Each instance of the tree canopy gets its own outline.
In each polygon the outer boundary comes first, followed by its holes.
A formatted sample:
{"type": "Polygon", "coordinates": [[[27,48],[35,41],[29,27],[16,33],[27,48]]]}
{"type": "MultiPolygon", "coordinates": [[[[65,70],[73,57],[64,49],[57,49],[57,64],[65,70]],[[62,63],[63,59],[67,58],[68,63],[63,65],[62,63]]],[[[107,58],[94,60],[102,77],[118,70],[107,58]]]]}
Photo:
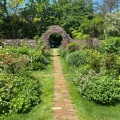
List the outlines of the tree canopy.
{"type": "Polygon", "coordinates": [[[102,0],[101,4],[100,2],[93,3],[93,1],[91,0],[1,0],[0,3],[0,38],[9,38],[13,39],[16,38],[33,38],[36,36],[40,36],[52,25],[58,25],[63,27],[67,33],[69,33],[71,37],[76,37],[73,34],[75,30],[77,32],[77,34],[81,33],[86,35],[90,35],[89,34],[91,27],[93,30],[93,35],[94,37],[98,37],[103,35],[104,28],[103,25],[107,18],[107,13],[112,14],[112,11],[117,12],[118,9],[119,11],[119,0],[115,0],[114,5],[112,1],[113,0],[107,1],[109,0],[102,0]]]}

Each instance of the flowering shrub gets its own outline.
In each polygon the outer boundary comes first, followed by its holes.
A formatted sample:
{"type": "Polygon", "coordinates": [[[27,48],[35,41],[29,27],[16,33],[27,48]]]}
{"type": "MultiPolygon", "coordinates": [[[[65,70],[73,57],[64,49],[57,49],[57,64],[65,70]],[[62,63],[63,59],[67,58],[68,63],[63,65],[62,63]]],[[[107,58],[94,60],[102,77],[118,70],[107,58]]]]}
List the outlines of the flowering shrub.
{"type": "Polygon", "coordinates": [[[67,49],[68,53],[69,53],[79,50],[80,47],[78,43],[74,42],[73,42],[69,43],[69,45],[67,47],[67,49]]]}
{"type": "Polygon", "coordinates": [[[113,78],[109,76],[106,75],[106,71],[101,71],[100,73],[96,73],[95,71],[90,69],[89,66],[90,65],[84,66],[83,66],[77,70],[75,76],[73,77],[73,81],[74,81],[78,88],[79,93],[86,97],[90,100],[92,100],[100,104],[105,105],[114,105],[118,103],[120,103],[120,82],[116,81],[118,80],[113,80],[113,78]]]}
{"type": "Polygon", "coordinates": [[[1,68],[4,68],[2,69],[6,71],[15,74],[13,73],[17,73],[23,68],[27,68],[27,67],[29,63],[29,61],[28,56],[22,55],[21,56],[16,58],[13,56],[9,54],[2,54],[4,55],[0,55],[2,62],[1,60],[2,65],[1,63],[1,68]]]}

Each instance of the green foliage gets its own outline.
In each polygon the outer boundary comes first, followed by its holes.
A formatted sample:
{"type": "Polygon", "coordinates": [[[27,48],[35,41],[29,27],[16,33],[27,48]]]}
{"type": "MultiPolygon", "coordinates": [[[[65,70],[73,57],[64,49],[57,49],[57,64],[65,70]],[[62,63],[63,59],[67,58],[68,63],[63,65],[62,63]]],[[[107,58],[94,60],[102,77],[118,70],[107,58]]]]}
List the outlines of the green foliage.
{"type": "Polygon", "coordinates": [[[93,38],[94,37],[99,37],[103,36],[104,32],[103,26],[104,22],[104,20],[102,16],[98,14],[99,15],[94,16],[92,19],[84,18],[82,23],[81,24],[79,28],[79,32],[80,30],[83,34],[84,36],[84,34],[89,35],[90,31],[92,31],[93,38]]]}
{"type": "Polygon", "coordinates": [[[39,70],[44,69],[46,65],[50,62],[50,53],[46,50],[45,50],[43,46],[36,46],[36,48],[32,49],[25,45],[23,46],[21,46],[16,49],[16,47],[11,47],[5,48],[2,50],[1,51],[0,57],[1,56],[0,62],[1,60],[0,64],[1,68],[5,69],[5,70],[10,72],[12,73],[19,72],[20,69],[25,68],[27,68],[23,70],[39,70]]]}
{"type": "Polygon", "coordinates": [[[73,32],[72,30],[72,35],[75,39],[80,40],[88,39],[89,38],[89,34],[83,34],[83,33],[76,30],[74,30],[73,32]]]}
{"type": "Polygon", "coordinates": [[[112,74],[114,77],[118,77],[118,76],[120,73],[120,59],[119,55],[117,55],[113,53],[109,54],[103,54],[101,61],[100,65],[101,63],[101,68],[106,69],[108,74],[112,74]]]}
{"type": "Polygon", "coordinates": [[[0,115],[4,114],[19,113],[29,112],[32,108],[40,102],[40,94],[41,96],[40,88],[40,84],[35,78],[34,80],[29,77],[23,76],[15,76],[11,74],[8,74],[4,72],[2,72],[0,78],[0,108],[0,115]]]}
{"type": "Polygon", "coordinates": [[[82,0],[72,1],[68,0],[64,1],[64,0],[55,1],[55,0],[51,2],[51,0],[44,0],[46,1],[38,0],[32,0],[24,2],[23,1],[23,0],[20,1],[16,0],[10,1],[12,0],[1,0],[0,3],[0,10],[2,10],[4,11],[0,13],[1,18],[0,16],[0,27],[1,31],[0,32],[0,36],[4,37],[5,38],[38,38],[38,36],[41,36],[46,30],[49,26],[58,24],[63,27],[66,31],[67,33],[71,34],[71,33],[73,29],[77,30],[81,23],[84,16],[91,18],[91,17],[93,13],[93,7],[90,3],[90,5],[86,4],[82,4],[85,2],[82,0]],[[1,23],[2,21],[3,23],[3,24],[1,23]]]}
{"type": "Polygon", "coordinates": [[[27,71],[27,66],[29,65],[29,61],[28,56],[22,55],[16,58],[15,57],[10,55],[11,54],[4,54],[0,56],[2,61],[1,62],[0,67],[5,71],[13,74],[17,73],[21,71],[21,69],[24,70],[21,68],[26,68],[27,71]]]}
{"type": "Polygon", "coordinates": [[[80,47],[80,45],[76,42],[70,42],[66,49],[68,53],[75,52],[73,51],[78,51],[80,47]]]}
{"type": "Polygon", "coordinates": [[[105,21],[105,25],[104,23],[105,28],[105,32],[106,36],[115,36],[113,37],[117,36],[120,36],[119,27],[120,29],[120,17],[117,16],[120,16],[120,12],[118,10],[117,12],[109,13],[106,14],[105,21]]]}
{"type": "Polygon", "coordinates": [[[107,76],[101,76],[98,81],[95,81],[89,82],[86,90],[84,93],[85,97],[86,95],[88,99],[91,100],[92,100],[100,104],[107,105],[114,105],[120,103],[120,84],[117,80],[113,80],[113,79],[107,76]]]}
{"type": "Polygon", "coordinates": [[[113,78],[104,74],[106,74],[106,71],[101,71],[100,73],[96,73],[95,71],[90,69],[89,65],[87,66],[83,66],[76,71],[76,75],[73,78],[73,80],[78,87],[78,91],[81,92],[79,93],[86,97],[90,100],[95,101],[97,103],[104,105],[114,105],[118,103],[120,103],[120,84],[117,80],[113,80],[113,78]]]}
{"type": "Polygon", "coordinates": [[[61,56],[62,57],[66,57],[67,53],[67,50],[65,49],[61,46],[59,48],[59,52],[61,56]]]}
{"type": "Polygon", "coordinates": [[[67,61],[68,65],[78,67],[81,65],[86,63],[87,59],[87,55],[85,51],[81,50],[80,51],[76,51],[71,53],[67,56],[67,61]]]}
{"type": "Polygon", "coordinates": [[[110,38],[109,38],[103,42],[101,46],[100,45],[100,50],[101,52],[114,53],[120,53],[120,38],[118,37],[112,37],[110,38]]]}
{"type": "Polygon", "coordinates": [[[97,72],[101,71],[100,70],[101,57],[102,57],[100,53],[101,52],[99,52],[95,50],[87,50],[87,62],[91,68],[92,69],[96,71],[97,72]]]}
{"type": "Polygon", "coordinates": [[[13,113],[24,113],[28,112],[36,105],[40,102],[40,97],[41,93],[40,88],[40,83],[32,76],[31,71],[34,70],[39,70],[44,69],[49,62],[50,58],[50,53],[46,50],[45,50],[43,44],[42,46],[42,43],[40,47],[39,45],[33,48],[31,48],[25,45],[23,46],[18,46],[6,47],[2,49],[1,48],[0,55],[0,115],[7,115],[13,113]]]}
{"type": "Polygon", "coordinates": [[[50,55],[49,52],[42,48],[40,48],[30,51],[29,57],[31,58],[31,65],[33,70],[40,70],[44,69],[46,65],[50,62],[50,58],[49,60],[50,55]]]}
{"type": "Polygon", "coordinates": [[[87,87],[86,94],[87,98],[96,102],[99,103],[106,105],[114,105],[118,103],[120,103],[120,84],[117,80],[113,80],[113,79],[107,76],[101,76],[99,79],[99,81],[95,81],[93,82],[88,84],[88,89],[87,87]]]}
{"type": "Polygon", "coordinates": [[[34,35],[34,40],[39,40],[40,38],[37,34],[35,37],[34,35]]]}

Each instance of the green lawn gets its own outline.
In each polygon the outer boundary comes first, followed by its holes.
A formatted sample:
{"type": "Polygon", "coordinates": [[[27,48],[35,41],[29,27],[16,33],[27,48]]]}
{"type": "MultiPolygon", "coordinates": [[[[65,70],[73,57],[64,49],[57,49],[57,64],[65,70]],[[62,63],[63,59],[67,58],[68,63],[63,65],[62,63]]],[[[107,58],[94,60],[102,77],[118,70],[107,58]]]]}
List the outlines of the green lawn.
{"type": "Polygon", "coordinates": [[[72,101],[77,112],[80,120],[120,120],[120,104],[115,106],[103,106],[93,103],[95,102],[90,101],[85,98],[84,98],[78,93],[77,88],[73,82],[72,82],[71,78],[74,74],[74,70],[73,68],[71,72],[71,69],[66,64],[64,60],[60,58],[62,64],[63,70],[64,74],[65,72],[65,77],[67,81],[69,89],[71,95],[72,101]]]}
{"type": "Polygon", "coordinates": [[[53,72],[54,74],[53,65],[53,58],[50,59],[52,59],[51,64],[49,64],[45,70],[41,71],[39,71],[33,72],[33,75],[40,81],[41,85],[41,92],[42,90],[41,99],[41,103],[34,107],[30,112],[31,113],[23,114],[13,114],[8,116],[4,118],[0,118],[0,120],[52,120],[53,118],[53,114],[52,116],[53,110],[52,111],[53,104],[54,88],[54,79],[53,72]]]}

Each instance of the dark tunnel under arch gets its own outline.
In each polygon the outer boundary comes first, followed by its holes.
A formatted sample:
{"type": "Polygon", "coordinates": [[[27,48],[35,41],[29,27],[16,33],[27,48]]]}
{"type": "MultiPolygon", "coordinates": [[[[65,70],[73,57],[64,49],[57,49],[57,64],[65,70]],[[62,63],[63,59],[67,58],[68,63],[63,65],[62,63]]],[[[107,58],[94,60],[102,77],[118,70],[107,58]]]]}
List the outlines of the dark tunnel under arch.
{"type": "Polygon", "coordinates": [[[61,35],[57,33],[54,33],[50,35],[49,38],[49,46],[52,48],[57,48],[61,45],[62,41],[62,36],[61,35]]]}

